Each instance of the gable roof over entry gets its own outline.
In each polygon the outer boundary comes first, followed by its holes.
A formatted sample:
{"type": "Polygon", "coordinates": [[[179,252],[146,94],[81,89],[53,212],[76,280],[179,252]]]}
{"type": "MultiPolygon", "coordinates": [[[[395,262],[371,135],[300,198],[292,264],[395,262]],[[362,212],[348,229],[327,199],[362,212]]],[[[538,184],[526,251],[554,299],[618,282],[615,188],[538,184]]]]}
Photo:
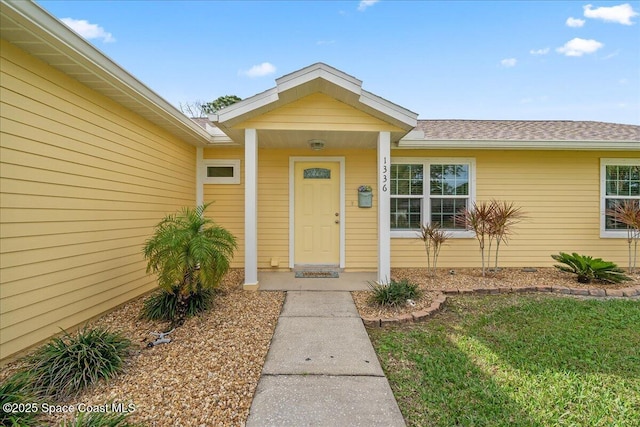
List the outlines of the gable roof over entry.
{"type": "MultiPolygon", "coordinates": [[[[417,126],[417,114],[409,110],[362,89],[362,82],[354,77],[323,63],[317,63],[276,79],[276,87],[229,106],[208,117],[220,129],[235,141],[242,143],[244,139],[244,128],[263,125],[263,129],[277,130],[279,125],[271,123],[267,128],[264,124],[256,125],[260,117],[264,117],[286,106],[312,99],[318,102],[337,102],[343,104],[344,108],[354,110],[372,118],[380,130],[384,129],[390,132],[392,141],[397,141],[417,126]]],[[[321,127],[314,128],[310,125],[306,127],[301,126],[301,130],[308,131],[307,136],[316,138],[323,136],[314,131],[327,131],[321,127]]],[[[278,132],[279,143],[287,145],[281,141],[287,137],[300,139],[301,133],[278,132]]],[[[263,133],[268,145],[276,141],[270,141],[270,132],[263,133]]],[[[279,130],[291,130],[289,125],[279,130]]],[[[345,131],[346,127],[336,130],[345,131]]],[[[372,128],[372,138],[374,133],[372,128]]]]}

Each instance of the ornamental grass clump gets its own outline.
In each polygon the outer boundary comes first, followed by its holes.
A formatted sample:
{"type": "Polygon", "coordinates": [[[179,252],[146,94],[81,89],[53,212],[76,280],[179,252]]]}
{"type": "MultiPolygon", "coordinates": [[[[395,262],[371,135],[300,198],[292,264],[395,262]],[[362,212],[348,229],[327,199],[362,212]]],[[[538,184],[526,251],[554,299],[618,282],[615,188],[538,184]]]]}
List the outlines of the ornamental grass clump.
{"type": "Polygon", "coordinates": [[[61,399],[76,395],[83,390],[101,380],[109,380],[121,371],[131,343],[129,339],[120,334],[101,328],[90,329],[86,327],[72,335],[64,330],[62,336],[54,338],[27,358],[27,370],[31,376],[32,385],[38,390],[41,395],[61,399]]]}
{"type": "MultiPolygon", "coordinates": [[[[73,419],[62,422],[61,427],[132,427],[136,424],[130,424],[127,420],[130,414],[122,412],[77,412],[73,419]]],[[[110,406],[110,402],[103,406],[107,407],[110,406]]]]}
{"type": "Polygon", "coordinates": [[[407,279],[399,281],[392,280],[388,283],[369,283],[369,287],[372,292],[370,299],[370,303],[385,306],[401,306],[406,304],[408,300],[413,300],[417,299],[422,295],[422,291],[417,284],[410,283],[407,279]]]}
{"type": "Polygon", "coordinates": [[[28,372],[24,371],[20,371],[6,379],[0,385],[0,402],[2,409],[0,412],[0,426],[26,426],[37,425],[36,421],[38,413],[37,409],[41,403],[41,399],[37,390],[34,388],[32,375],[28,372]]]}
{"type": "Polygon", "coordinates": [[[625,275],[623,270],[614,263],[605,261],[600,258],[595,258],[578,254],[574,252],[570,255],[561,251],[558,255],[551,255],[552,258],[563,265],[557,264],[553,266],[559,269],[559,270],[577,275],[577,281],[581,283],[587,284],[594,280],[598,280],[610,283],[619,283],[623,281],[631,280],[631,278],[625,275]]]}
{"type": "Polygon", "coordinates": [[[157,312],[166,311],[164,318],[171,321],[174,327],[182,325],[186,318],[209,307],[213,296],[213,290],[217,288],[230,267],[230,263],[237,245],[235,238],[231,233],[203,215],[209,203],[193,209],[184,207],[179,213],[166,216],[155,228],[155,233],[145,244],[143,251],[147,262],[147,272],[158,274],[158,283],[162,293],[161,297],[152,297],[147,301],[141,314],[151,320],[157,312]]]}

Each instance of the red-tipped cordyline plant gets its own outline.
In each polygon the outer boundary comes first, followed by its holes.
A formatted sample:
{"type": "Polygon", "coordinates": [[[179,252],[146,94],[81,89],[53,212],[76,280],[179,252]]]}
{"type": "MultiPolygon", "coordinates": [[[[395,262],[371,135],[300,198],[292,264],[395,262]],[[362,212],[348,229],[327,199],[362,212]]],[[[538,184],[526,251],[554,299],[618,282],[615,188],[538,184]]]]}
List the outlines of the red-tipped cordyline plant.
{"type": "Polygon", "coordinates": [[[508,236],[512,233],[512,229],[513,225],[519,222],[524,216],[520,208],[515,206],[514,202],[508,202],[493,200],[489,202],[485,201],[478,203],[474,202],[472,207],[463,211],[456,215],[456,221],[461,224],[466,228],[473,231],[480,247],[482,263],[482,275],[486,276],[486,268],[490,265],[492,244],[495,239],[496,242],[494,271],[498,271],[498,258],[500,243],[502,242],[506,244],[508,236]]]}
{"type": "Polygon", "coordinates": [[[637,263],[638,243],[640,240],[640,201],[634,200],[623,200],[623,201],[616,203],[612,209],[607,209],[606,214],[611,216],[615,220],[625,225],[627,232],[628,254],[628,269],[629,273],[633,273],[636,271],[637,263]]]}
{"type": "Polygon", "coordinates": [[[434,224],[421,225],[421,230],[419,233],[419,238],[424,242],[427,258],[428,272],[432,277],[436,277],[437,260],[441,249],[443,245],[450,236],[450,234],[440,228],[440,223],[432,223],[434,224]]]}

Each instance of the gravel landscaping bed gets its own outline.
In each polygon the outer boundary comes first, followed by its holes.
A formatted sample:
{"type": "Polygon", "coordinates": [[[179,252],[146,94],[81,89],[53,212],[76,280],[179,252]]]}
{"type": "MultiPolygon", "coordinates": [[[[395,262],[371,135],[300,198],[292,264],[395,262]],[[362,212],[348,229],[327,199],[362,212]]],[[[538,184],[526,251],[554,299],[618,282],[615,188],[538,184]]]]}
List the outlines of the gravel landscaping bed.
{"type": "Polygon", "coordinates": [[[605,284],[595,281],[590,284],[582,284],[577,281],[574,275],[562,272],[555,268],[539,268],[533,269],[511,268],[500,269],[497,273],[488,272],[484,278],[480,268],[474,268],[438,269],[435,278],[429,275],[426,268],[394,268],[391,273],[391,277],[395,280],[407,279],[411,282],[419,285],[423,292],[423,296],[412,305],[407,305],[400,307],[381,307],[368,302],[371,291],[353,291],[352,295],[359,313],[362,317],[388,319],[397,318],[398,316],[427,309],[443,290],[482,288],[522,287],[539,286],[561,286],[573,288],[596,289],[620,289],[640,285],[640,274],[635,274],[631,276],[633,280],[619,284],[605,284]]]}
{"type": "MultiPolygon", "coordinates": [[[[234,270],[228,274],[211,310],[203,315],[189,319],[170,335],[172,342],[147,349],[147,344],[154,339],[149,333],[153,331],[166,331],[167,324],[143,321],[138,318],[144,297],[132,301],[92,322],[92,326],[104,326],[121,331],[132,341],[132,356],[128,359],[124,373],[108,383],[101,383],[65,404],[105,405],[109,400],[135,404],[135,409],[127,420],[147,426],[244,426],[284,299],[283,292],[248,292],[241,289],[243,270],[234,270]]],[[[16,362],[4,369],[3,378],[20,365],[16,362]]],[[[48,419],[54,426],[60,419],[48,419]]]]}

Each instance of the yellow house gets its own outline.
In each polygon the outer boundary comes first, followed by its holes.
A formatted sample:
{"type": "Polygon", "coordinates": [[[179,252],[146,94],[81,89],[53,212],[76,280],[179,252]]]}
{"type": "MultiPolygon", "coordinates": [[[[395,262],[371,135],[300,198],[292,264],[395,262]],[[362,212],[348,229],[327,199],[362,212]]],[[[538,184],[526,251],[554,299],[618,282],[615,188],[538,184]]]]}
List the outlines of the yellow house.
{"type": "Polygon", "coordinates": [[[160,218],[183,207],[214,201],[207,213],[235,234],[240,244],[233,266],[245,269],[245,288],[258,289],[258,273],[322,265],[346,271],[373,271],[384,281],[393,267],[425,266],[424,246],[416,237],[421,223],[439,222],[454,236],[441,253],[440,266],[477,266],[480,260],[474,235],[453,222],[453,214],[477,201],[496,199],[515,202],[528,215],[501,253],[503,267],[550,266],[552,253],[571,251],[600,256],[626,266],[626,232],[605,216],[607,206],[622,198],[640,200],[640,126],[593,122],[417,120],[417,114],[364,90],[361,80],[320,62],[277,79],[273,88],[224,109],[206,119],[192,121],[33,2],[1,2],[0,105],[0,360],[4,360],[66,328],[70,328],[155,288],[154,278],[146,274],[141,248],[160,218]]]}

